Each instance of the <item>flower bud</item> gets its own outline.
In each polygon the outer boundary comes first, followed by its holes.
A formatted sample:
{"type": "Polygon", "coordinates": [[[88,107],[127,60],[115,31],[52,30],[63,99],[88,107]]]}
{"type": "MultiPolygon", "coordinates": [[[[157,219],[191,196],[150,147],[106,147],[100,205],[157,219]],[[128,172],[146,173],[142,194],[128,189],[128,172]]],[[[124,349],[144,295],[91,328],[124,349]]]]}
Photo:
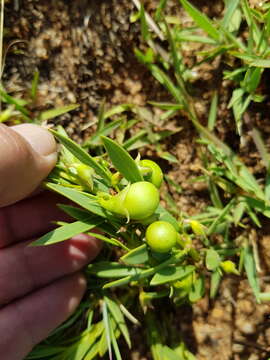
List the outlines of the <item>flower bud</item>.
{"type": "Polygon", "coordinates": [[[195,220],[191,220],[190,223],[190,225],[194,234],[200,236],[204,236],[205,234],[205,227],[199,222],[195,220]]]}
{"type": "Polygon", "coordinates": [[[236,264],[229,260],[227,260],[222,262],[221,261],[220,266],[224,272],[228,274],[232,274],[239,275],[239,271],[236,268],[236,264]]]}
{"type": "Polygon", "coordinates": [[[81,185],[88,190],[93,190],[93,182],[92,177],[94,173],[93,169],[86,165],[81,163],[73,163],[69,168],[70,173],[76,178],[80,185],[81,185]]]}

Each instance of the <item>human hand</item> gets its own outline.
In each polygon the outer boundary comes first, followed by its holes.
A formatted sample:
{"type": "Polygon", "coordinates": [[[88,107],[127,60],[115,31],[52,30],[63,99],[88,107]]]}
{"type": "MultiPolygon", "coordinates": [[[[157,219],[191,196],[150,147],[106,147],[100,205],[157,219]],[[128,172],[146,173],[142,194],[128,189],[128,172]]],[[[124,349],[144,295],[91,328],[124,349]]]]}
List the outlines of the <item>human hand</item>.
{"type": "Polygon", "coordinates": [[[21,360],[30,352],[33,346],[45,338],[53,329],[64,321],[75,309],[83,296],[86,286],[86,282],[84,278],[78,271],[98,254],[101,244],[96,240],[85,235],[81,235],[64,242],[44,247],[33,247],[27,246],[33,239],[51,229],[50,221],[60,220],[61,214],[56,206],[57,197],[53,194],[45,192],[30,196],[55,165],[56,161],[56,145],[52,135],[44,129],[35,125],[25,124],[10,128],[0,123],[0,307],[0,355],[6,360],[21,360]]]}

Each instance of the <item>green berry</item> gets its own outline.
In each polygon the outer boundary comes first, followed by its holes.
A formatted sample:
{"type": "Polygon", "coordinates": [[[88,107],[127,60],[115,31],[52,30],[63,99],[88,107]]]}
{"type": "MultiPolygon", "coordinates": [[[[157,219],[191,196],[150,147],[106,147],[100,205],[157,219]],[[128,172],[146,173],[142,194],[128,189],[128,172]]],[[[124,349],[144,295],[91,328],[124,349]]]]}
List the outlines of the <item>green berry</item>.
{"type": "Polygon", "coordinates": [[[159,204],[159,193],[155,186],[147,181],[142,181],[131,184],[123,203],[124,206],[127,210],[131,219],[140,220],[150,217],[154,213],[157,208],[159,204]]]}
{"type": "Polygon", "coordinates": [[[164,253],[168,252],[176,245],[178,234],[174,227],[169,222],[163,221],[157,221],[148,226],[148,227],[146,231],[146,241],[150,248],[154,251],[160,253],[164,253]]]}
{"type": "Polygon", "coordinates": [[[156,187],[152,183],[145,181],[141,181],[132,184],[128,186],[116,195],[112,196],[108,194],[103,195],[102,193],[99,199],[99,203],[106,209],[116,214],[135,220],[142,220],[147,218],[153,215],[159,204],[159,193],[156,187]]]}

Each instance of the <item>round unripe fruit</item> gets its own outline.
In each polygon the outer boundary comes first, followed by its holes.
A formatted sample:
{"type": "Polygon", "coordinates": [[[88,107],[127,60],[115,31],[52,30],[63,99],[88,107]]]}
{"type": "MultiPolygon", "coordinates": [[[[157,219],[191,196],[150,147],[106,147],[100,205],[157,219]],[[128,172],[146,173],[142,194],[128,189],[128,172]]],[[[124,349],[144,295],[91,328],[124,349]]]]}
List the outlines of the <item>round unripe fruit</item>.
{"type": "Polygon", "coordinates": [[[106,193],[100,193],[98,199],[100,205],[111,212],[128,218],[134,220],[143,220],[148,218],[152,216],[157,208],[159,204],[159,192],[157,188],[151,183],[146,181],[141,181],[132,184],[126,187],[117,194],[113,196],[106,193]]]}
{"type": "Polygon", "coordinates": [[[137,220],[141,220],[150,217],[154,213],[157,208],[159,204],[159,193],[156,187],[152,183],[145,181],[142,181],[131,184],[123,202],[124,209],[127,209],[129,215],[131,219],[137,220]]]}
{"type": "Polygon", "coordinates": [[[146,241],[150,248],[154,251],[160,253],[165,253],[169,252],[172,248],[172,247],[176,245],[177,239],[178,234],[174,227],[169,222],[163,221],[157,221],[148,226],[148,227],[146,231],[146,241]]]}
{"type": "Polygon", "coordinates": [[[141,167],[150,169],[150,174],[145,176],[144,176],[146,180],[150,181],[152,183],[158,188],[160,188],[161,185],[163,180],[163,174],[161,169],[158,164],[157,164],[153,161],[148,159],[144,159],[139,162],[139,164],[141,167]]]}

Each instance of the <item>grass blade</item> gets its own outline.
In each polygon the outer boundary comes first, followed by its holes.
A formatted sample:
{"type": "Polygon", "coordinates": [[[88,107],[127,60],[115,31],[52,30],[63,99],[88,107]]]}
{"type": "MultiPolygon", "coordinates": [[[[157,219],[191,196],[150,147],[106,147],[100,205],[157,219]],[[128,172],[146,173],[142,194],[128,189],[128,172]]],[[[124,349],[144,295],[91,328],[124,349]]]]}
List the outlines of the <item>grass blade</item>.
{"type": "Polygon", "coordinates": [[[230,0],[226,8],[225,14],[223,18],[221,23],[224,28],[228,28],[228,27],[230,24],[232,18],[239,4],[239,0],[230,0]]]}
{"type": "Polygon", "coordinates": [[[208,120],[208,127],[209,131],[213,131],[213,128],[214,130],[217,114],[218,96],[216,91],[215,90],[211,103],[210,110],[208,120]]]}
{"type": "Polygon", "coordinates": [[[248,279],[250,285],[252,289],[258,303],[260,302],[260,297],[259,299],[260,293],[260,288],[258,279],[257,274],[253,253],[251,246],[247,245],[245,245],[244,250],[244,265],[245,269],[248,279]]]}
{"type": "Polygon", "coordinates": [[[80,106],[76,104],[71,104],[66,106],[65,106],[48,110],[43,112],[39,115],[39,120],[41,121],[45,121],[51,119],[76,109],[80,106]]]}
{"type": "Polygon", "coordinates": [[[219,42],[220,39],[220,35],[218,31],[213,25],[212,21],[204,14],[201,12],[196,8],[187,0],[179,0],[182,5],[197,25],[201,28],[211,37],[218,42],[219,42]]]}

